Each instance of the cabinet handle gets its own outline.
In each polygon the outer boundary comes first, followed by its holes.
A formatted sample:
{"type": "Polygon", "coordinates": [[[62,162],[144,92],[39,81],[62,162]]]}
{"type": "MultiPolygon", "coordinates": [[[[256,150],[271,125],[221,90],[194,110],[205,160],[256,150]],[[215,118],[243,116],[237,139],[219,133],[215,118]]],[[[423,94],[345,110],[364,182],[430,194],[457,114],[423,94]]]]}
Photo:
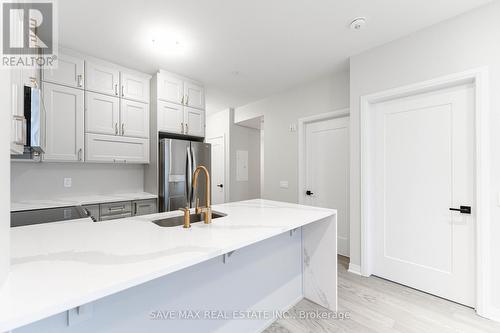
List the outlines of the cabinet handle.
{"type": "Polygon", "coordinates": [[[115,123],[115,135],[118,135],[118,123],[115,123]]]}
{"type": "Polygon", "coordinates": [[[186,105],[189,105],[189,95],[187,95],[186,98],[186,105]]]}
{"type": "Polygon", "coordinates": [[[122,131],[121,135],[123,136],[125,133],[125,125],[126,124],[122,123],[121,128],[121,133],[122,131]]]}
{"type": "Polygon", "coordinates": [[[124,94],[124,87],[122,84],[121,89],[121,95],[123,98],[124,94]]]}
{"type": "Polygon", "coordinates": [[[185,134],[188,134],[188,125],[186,122],[185,127],[185,134]]]}
{"type": "Polygon", "coordinates": [[[78,161],[82,161],[82,151],[83,151],[81,147],[78,151],[78,161]]]}
{"type": "Polygon", "coordinates": [[[184,96],[182,96],[181,100],[181,104],[185,105],[184,104],[184,96]]]}
{"type": "Polygon", "coordinates": [[[117,95],[118,97],[118,84],[115,84],[114,87],[116,97],[117,95]]]}
{"type": "Polygon", "coordinates": [[[82,87],[82,75],[80,74],[81,75],[77,75],[77,85],[78,87],[82,87]]]}
{"type": "Polygon", "coordinates": [[[181,133],[184,133],[184,123],[181,122],[181,133]]]}

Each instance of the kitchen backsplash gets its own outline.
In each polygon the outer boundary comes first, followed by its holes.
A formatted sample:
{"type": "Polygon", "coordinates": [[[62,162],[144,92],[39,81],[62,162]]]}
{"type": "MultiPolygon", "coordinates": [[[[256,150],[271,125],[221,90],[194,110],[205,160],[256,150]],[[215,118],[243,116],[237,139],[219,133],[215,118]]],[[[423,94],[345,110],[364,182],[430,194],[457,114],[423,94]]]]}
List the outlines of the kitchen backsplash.
{"type": "Polygon", "coordinates": [[[47,163],[11,162],[11,200],[15,201],[47,199],[56,197],[97,194],[105,194],[131,192],[142,192],[144,188],[144,167],[140,165],[107,164],[47,163]]]}

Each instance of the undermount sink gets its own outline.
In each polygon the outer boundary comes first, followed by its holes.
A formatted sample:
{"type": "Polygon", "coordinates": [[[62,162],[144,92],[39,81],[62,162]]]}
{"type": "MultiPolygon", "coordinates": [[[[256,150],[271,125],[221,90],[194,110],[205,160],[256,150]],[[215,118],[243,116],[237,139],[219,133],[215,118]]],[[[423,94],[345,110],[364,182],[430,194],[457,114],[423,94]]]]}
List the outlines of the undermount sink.
{"type": "MultiPolygon", "coordinates": [[[[173,227],[180,226],[184,224],[184,216],[182,215],[180,216],[176,216],[158,220],[151,221],[161,227],[173,227]]],[[[203,213],[201,214],[196,214],[192,213],[194,214],[190,214],[190,220],[191,224],[203,221],[203,213]]],[[[212,219],[214,219],[226,216],[227,214],[222,213],[218,212],[212,211],[212,219]]]]}

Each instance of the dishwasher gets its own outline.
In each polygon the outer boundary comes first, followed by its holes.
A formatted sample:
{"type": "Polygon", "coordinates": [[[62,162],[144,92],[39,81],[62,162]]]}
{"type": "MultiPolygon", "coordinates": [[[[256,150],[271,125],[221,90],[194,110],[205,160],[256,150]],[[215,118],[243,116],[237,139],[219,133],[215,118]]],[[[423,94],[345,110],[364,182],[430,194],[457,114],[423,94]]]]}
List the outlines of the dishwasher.
{"type": "Polygon", "coordinates": [[[11,227],[18,227],[45,223],[69,221],[71,220],[87,218],[91,221],[91,218],[89,212],[81,206],[69,206],[67,207],[63,207],[42,209],[18,211],[11,212],[11,227]]]}

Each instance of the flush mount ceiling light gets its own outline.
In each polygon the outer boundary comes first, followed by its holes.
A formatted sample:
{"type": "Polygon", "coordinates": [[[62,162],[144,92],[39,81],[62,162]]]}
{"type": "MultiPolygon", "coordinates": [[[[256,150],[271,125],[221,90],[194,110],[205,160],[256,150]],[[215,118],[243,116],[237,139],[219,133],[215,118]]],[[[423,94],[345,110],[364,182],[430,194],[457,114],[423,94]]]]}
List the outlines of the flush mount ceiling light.
{"type": "Polygon", "coordinates": [[[362,30],[366,25],[366,18],[362,17],[357,17],[350,23],[349,27],[353,30],[362,30]]]}

